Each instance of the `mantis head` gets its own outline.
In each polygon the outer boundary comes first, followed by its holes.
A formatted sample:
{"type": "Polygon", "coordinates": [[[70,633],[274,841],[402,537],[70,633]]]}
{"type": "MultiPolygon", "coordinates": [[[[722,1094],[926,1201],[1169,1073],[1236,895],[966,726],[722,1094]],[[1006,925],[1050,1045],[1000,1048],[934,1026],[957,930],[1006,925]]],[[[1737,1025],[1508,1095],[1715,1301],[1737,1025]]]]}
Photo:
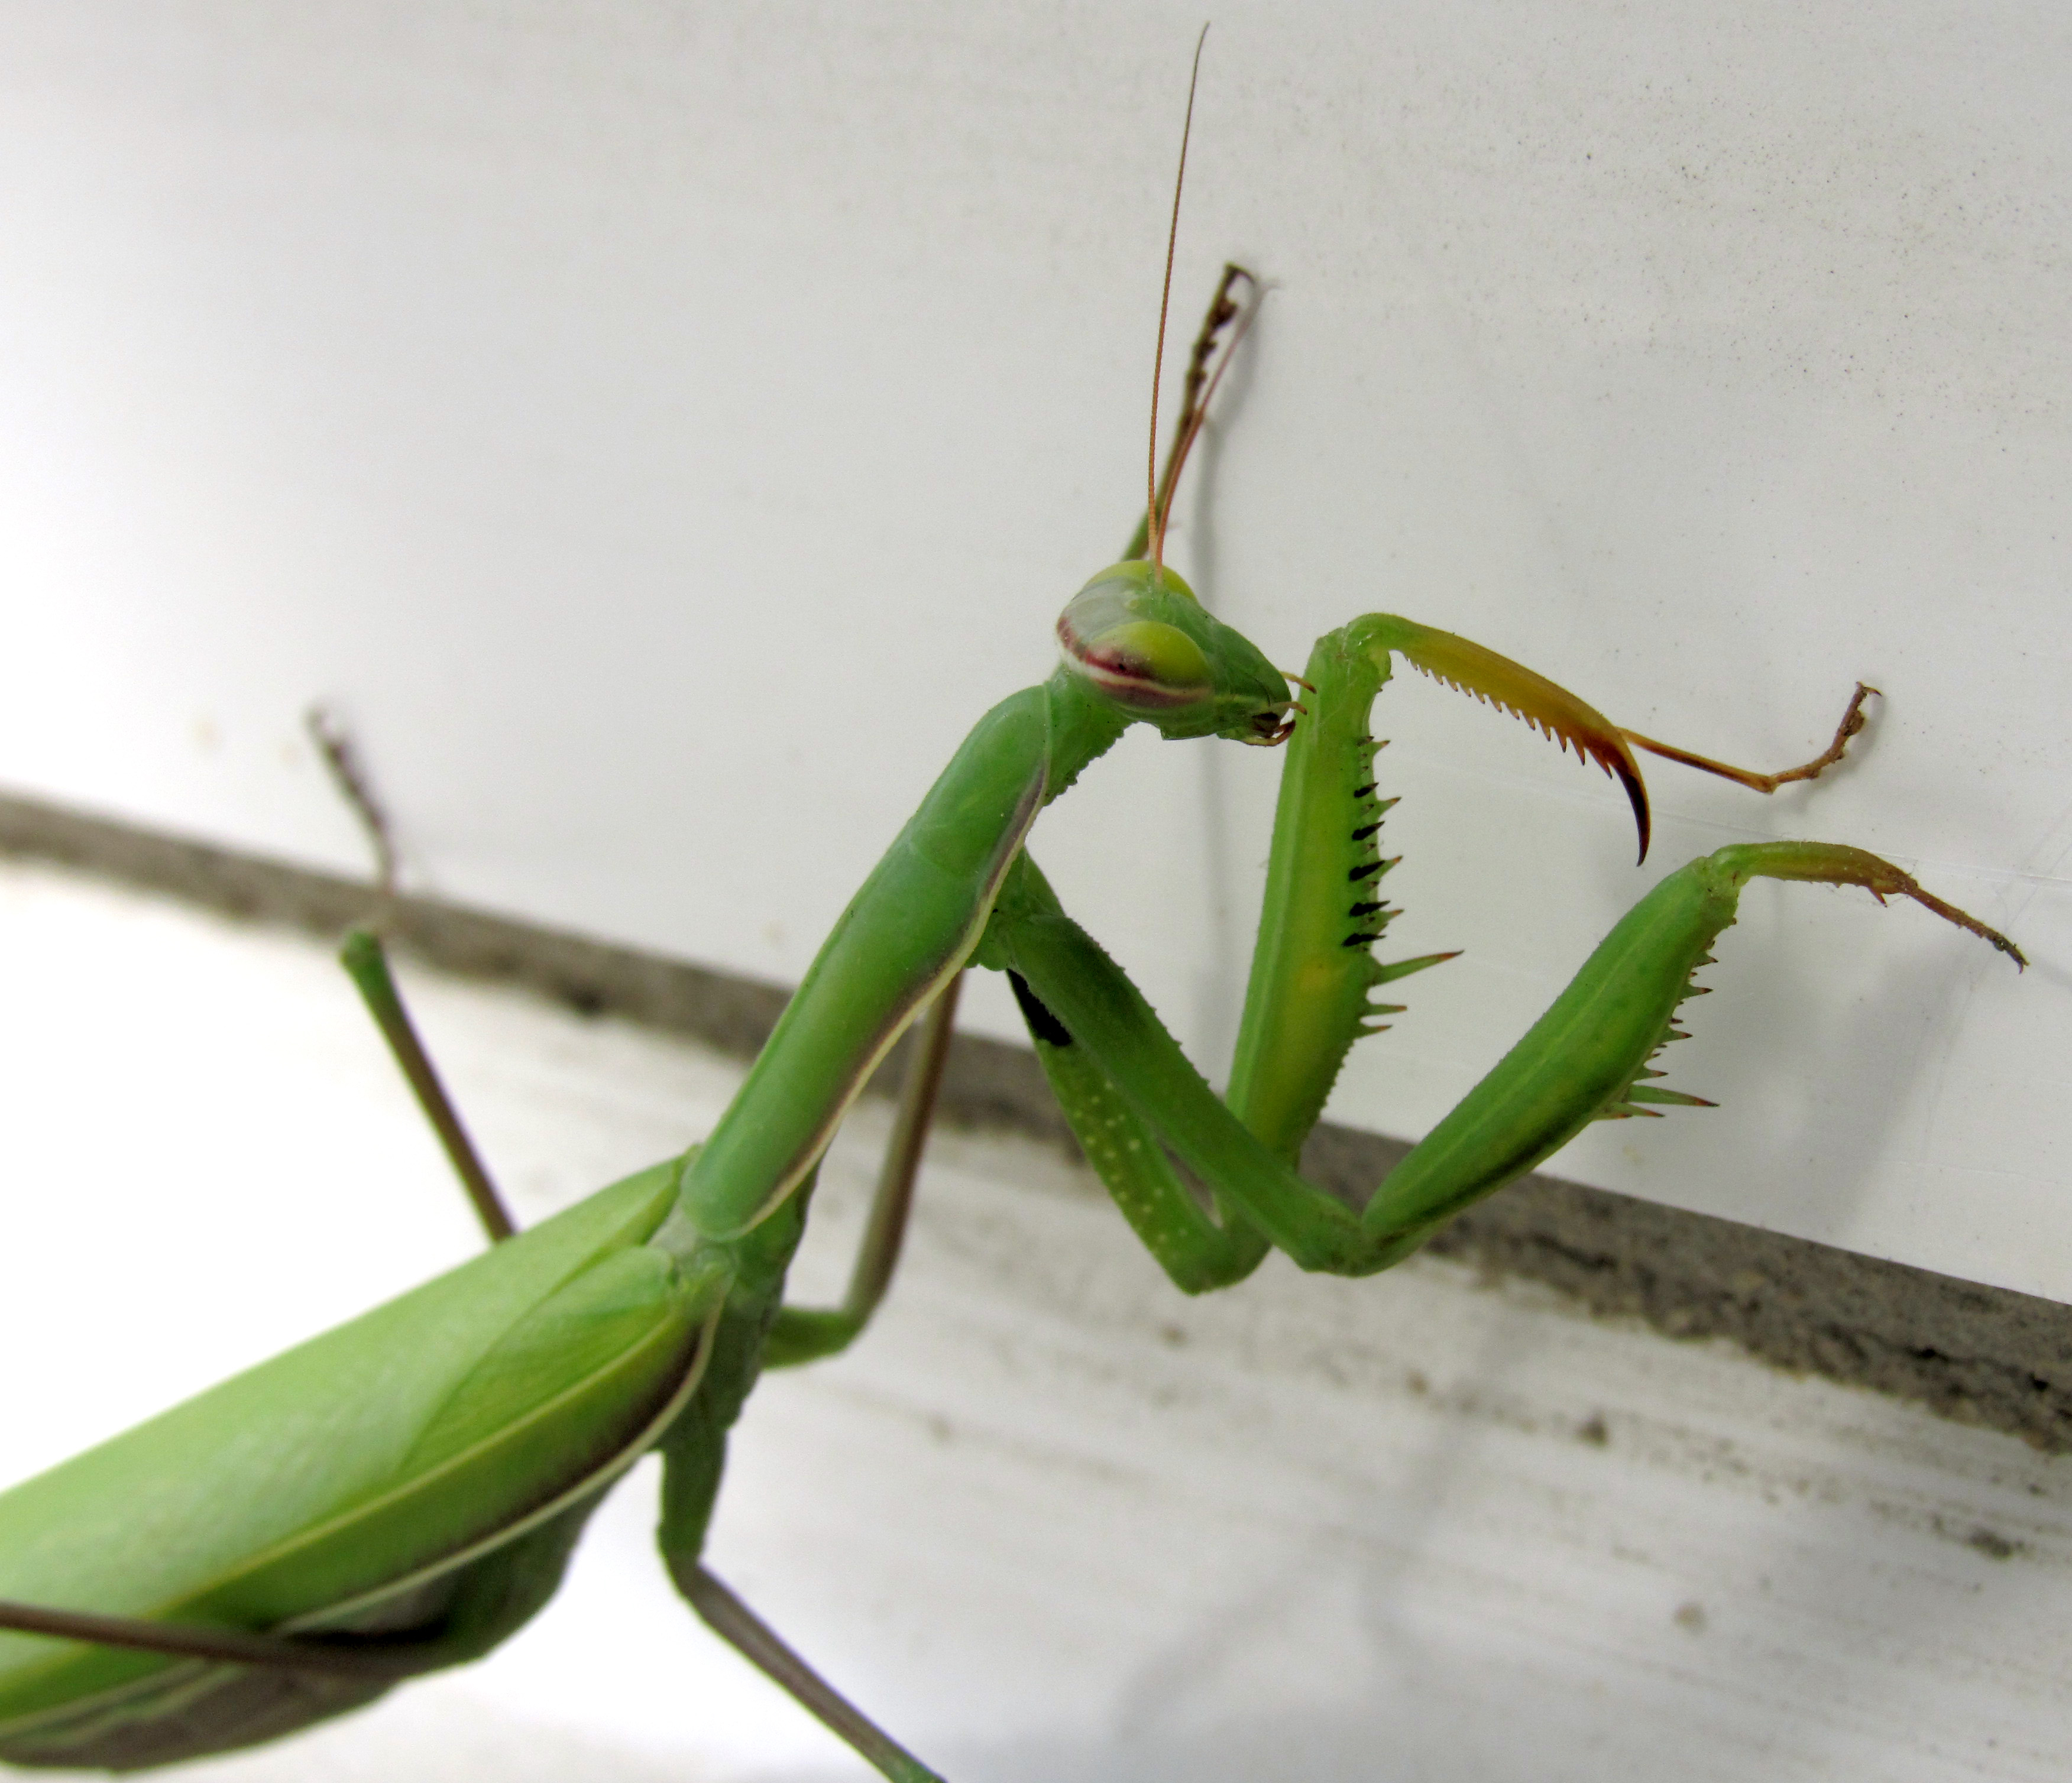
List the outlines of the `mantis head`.
{"type": "Polygon", "coordinates": [[[1150,722],[1169,740],[1214,735],[1267,747],[1285,742],[1294,727],[1288,681],[1248,640],[1208,614],[1182,579],[1163,564],[1163,548],[1172,496],[1222,376],[1257,312],[1260,287],[1251,273],[1234,264],[1226,265],[1190,356],[1184,401],[1162,480],[1157,466],[1158,409],[1174,252],[1194,96],[1207,25],[1196,45],[1169,234],[1152,386],[1145,518],[1124,560],[1100,573],[1068,603],[1056,625],[1066,677],[1123,721],[1150,722]]]}
{"type": "Polygon", "coordinates": [[[1149,561],[1131,559],[1101,571],[1067,606],[1056,627],[1066,667],[1101,698],[1130,718],[1153,723],[1168,740],[1212,735],[1269,747],[1285,740],[1293,726],[1287,681],[1248,639],[1210,614],[1174,571],[1149,561]]]}

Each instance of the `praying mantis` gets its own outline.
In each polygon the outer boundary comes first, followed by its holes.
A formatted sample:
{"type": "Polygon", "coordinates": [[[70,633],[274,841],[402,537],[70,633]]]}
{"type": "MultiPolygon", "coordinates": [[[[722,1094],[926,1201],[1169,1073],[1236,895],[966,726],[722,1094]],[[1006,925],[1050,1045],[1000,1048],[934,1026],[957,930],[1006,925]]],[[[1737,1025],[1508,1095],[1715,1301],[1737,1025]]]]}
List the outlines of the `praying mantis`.
{"type": "MultiPolygon", "coordinates": [[[[1653,1115],[1698,1099],[1659,1084],[1652,1063],[1743,887],[1756,877],[1854,885],[1916,902],[2013,957],[2015,946],[1874,856],[1840,844],[1786,841],[1725,848],[1666,879],[1617,926],[1544,1017],[1355,1214],[1301,1181],[1295,1161],[1349,1048],[1392,1009],[1375,993],[1450,956],[1377,962],[1391,911],[1369,709],[1400,661],[1515,713],[1614,776],[1630,797],[1646,853],[1649,812],[1636,749],[1765,787],[1812,776],[1840,757],[1862,717],[1860,688],[1827,752],[1780,775],[1752,774],[1620,729],[1567,691],[1478,643],[1390,615],[1371,614],[1329,635],[1293,680],[1204,609],[1162,560],[1166,520],[1190,445],[1252,309],[1235,274],[1211,305],[1165,472],[1152,479],[1139,539],[1064,608],[1056,673],[986,713],[837,926],[732,1107],[701,1148],[639,1173],[520,1237],[499,1213],[401,1009],[375,930],[348,939],[346,961],[470,1182],[495,1244],[482,1259],[0,1497],[0,1595],[14,1601],[0,1660],[0,1755],[18,1763],[137,1769],[269,1738],[368,1700],[399,1679],[487,1651],[545,1604],[590,1509],[635,1457],[663,1452],[664,1559],[691,1605],[891,1778],[935,1775],[821,1681],[698,1561],[732,1424],[762,1366],[806,1362],[844,1348],[865,1329],[890,1276],[931,1099],[931,1066],[916,1072],[849,1298],[832,1309],[785,1306],[783,1284],[826,1144],[867,1076],[910,1021],[927,1021],[923,1060],[939,1061],[966,965],[1009,973],[1060,1104],[1133,1230],[1179,1288],[1195,1293],[1242,1280],[1273,1248],[1326,1272],[1365,1275],[1400,1260],[1449,1214],[1539,1164],[1593,1120],[1653,1115]],[[1260,932],[1228,1095],[1211,1093],[1118,967],[1061,907],[1026,845],[1042,810],[1137,722],[1171,738],[1282,748],[1286,758],[1260,932]]],[[[335,736],[331,757],[350,784],[350,753],[335,736]]]]}

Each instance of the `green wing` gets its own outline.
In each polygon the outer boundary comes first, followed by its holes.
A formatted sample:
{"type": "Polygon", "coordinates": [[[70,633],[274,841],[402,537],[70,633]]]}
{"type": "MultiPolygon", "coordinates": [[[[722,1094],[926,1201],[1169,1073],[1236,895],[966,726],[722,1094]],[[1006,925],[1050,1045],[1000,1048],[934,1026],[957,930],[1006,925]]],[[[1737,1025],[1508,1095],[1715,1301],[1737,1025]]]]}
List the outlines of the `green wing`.
{"type": "MultiPolygon", "coordinates": [[[[426,1666],[471,1656],[545,1601],[590,1502],[651,1440],[691,1386],[707,1320],[724,1293],[724,1279],[684,1268],[644,1242],[669,1210],[677,1161],[634,1176],[483,1256],[0,1495],[0,1597],[67,1608],[255,1629],[360,1628],[426,1646],[426,1666]]],[[[283,1674],[21,1635],[0,1634],[0,1756],[15,1761],[132,1767],[269,1736],[377,1694],[380,1685],[283,1674]],[[307,1711],[286,1720],[231,1698],[279,1698],[284,1690],[310,1699],[307,1711]]]]}

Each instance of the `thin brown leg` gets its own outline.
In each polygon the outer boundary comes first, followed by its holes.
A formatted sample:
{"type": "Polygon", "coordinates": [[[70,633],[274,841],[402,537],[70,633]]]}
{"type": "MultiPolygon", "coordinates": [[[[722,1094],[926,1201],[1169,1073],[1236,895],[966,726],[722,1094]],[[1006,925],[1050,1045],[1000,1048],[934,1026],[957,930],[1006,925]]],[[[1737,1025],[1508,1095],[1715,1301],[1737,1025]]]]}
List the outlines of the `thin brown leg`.
{"type": "MultiPolygon", "coordinates": [[[[1157,512],[1168,508],[1181,468],[1202,423],[1203,410],[1215,384],[1242,338],[1243,328],[1224,344],[1222,338],[1234,323],[1248,324],[1259,302],[1258,280],[1247,269],[1231,262],[1225,266],[1190,352],[1181,411],[1174,423],[1170,449],[1157,486],[1157,512]],[[1247,294],[1241,301],[1235,294],[1242,287],[1247,294]],[[1226,348],[1219,364],[1219,345],[1226,348]]],[[[1125,561],[1149,555],[1153,513],[1148,511],[1121,557],[1125,561]]]]}
{"type": "Polygon", "coordinates": [[[883,1297],[900,1256],[917,1177],[945,1068],[963,978],[961,972],[943,988],[922,1018],[867,1222],[841,1305],[826,1309],[785,1306],[779,1310],[766,1340],[765,1366],[791,1366],[839,1352],[861,1333],[883,1297]]]}
{"type": "Polygon", "coordinates": [[[840,1695],[727,1586],[702,1565],[695,1565],[677,1576],[684,1596],[706,1624],[893,1783],[944,1783],[939,1775],[927,1767],[840,1695]]]}
{"type": "Polygon", "coordinates": [[[855,1262],[842,1308],[861,1327],[874,1313],[892,1277],[902,1246],[919,1165],[931,1128],[946,1064],[964,975],[960,972],[943,988],[923,1018],[880,1173],[868,1223],[855,1262]]]}
{"type": "Polygon", "coordinates": [[[1879,690],[1859,682],[1830,745],[1821,754],[1803,764],[1778,773],[1767,774],[1743,769],[1652,740],[1628,729],[1620,733],[1629,743],[1666,758],[1725,778],[1766,795],[1790,783],[1811,779],[1843,758],[1849,742],[1864,727],[1866,721],[1862,709],[1866,698],[1879,690]]]}
{"type": "Polygon", "coordinates": [[[369,922],[349,931],[341,947],[340,957],[448,1156],[491,1243],[512,1236],[517,1229],[415,1029],[389,968],[380,932],[393,912],[399,862],[393,829],[347,729],[327,709],[318,705],[305,713],[306,726],[337,790],[362,827],[376,862],[373,914],[369,922]]]}
{"type": "Polygon", "coordinates": [[[513,1236],[517,1227],[488,1173],[416,1030],[389,970],[383,943],[373,929],[362,926],[347,933],[339,955],[442,1144],[491,1243],[513,1236]]]}
{"type": "Polygon", "coordinates": [[[385,916],[396,894],[399,860],[391,824],[361,761],[351,733],[333,713],[322,705],[314,705],[304,713],[305,725],[336,789],[360,824],[376,860],[375,913],[377,923],[385,916]]]}

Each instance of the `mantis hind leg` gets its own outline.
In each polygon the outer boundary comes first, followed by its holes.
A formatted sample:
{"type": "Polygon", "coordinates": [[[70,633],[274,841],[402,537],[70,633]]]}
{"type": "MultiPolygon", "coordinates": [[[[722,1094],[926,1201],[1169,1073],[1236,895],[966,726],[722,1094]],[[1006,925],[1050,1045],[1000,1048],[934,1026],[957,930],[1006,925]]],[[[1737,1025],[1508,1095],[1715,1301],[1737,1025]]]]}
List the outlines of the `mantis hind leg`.
{"type": "Polygon", "coordinates": [[[682,1595],[706,1625],[894,1783],[943,1783],[943,1780],[838,1693],[721,1580],[701,1564],[693,1563],[680,1573],[672,1563],[672,1571],[682,1595]]]}
{"type": "Polygon", "coordinates": [[[716,1337],[715,1366],[705,1386],[661,1444],[664,1466],[658,1542],[667,1570],[679,1593],[701,1619],[893,1783],[942,1783],[939,1777],[851,1703],[703,1564],[702,1553],[725,1465],[727,1435],[754,1376],[730,1364],[730,1356],[761,1345],[760,1319],[751,1311],[730,1308],[721,1321],[716,1337]]]}
{"type": "Polygon", "coordinates": [[[420,1106],[434,1130],[491,1244],[514,1236],[516,1226],[493,1182],[417,1031],[394,980],[383,942],[372,926],[358,926],[348,932],[340,947],[339,959],[356,986],[420,1106]]]}
{"type": "Polygon", "coordinates": [[[376,863],[372,918],[347,932],[339,955],[438,1139],[492,1245],[513,1235],[516,1229],[416,1029],[394,980],[380,931],[396,903],[398,855],[388,813],[376,793],[350,733],[332,713],[319,705],[305,713],[305,726],[335,788],[361,828],[376,863]]]}

